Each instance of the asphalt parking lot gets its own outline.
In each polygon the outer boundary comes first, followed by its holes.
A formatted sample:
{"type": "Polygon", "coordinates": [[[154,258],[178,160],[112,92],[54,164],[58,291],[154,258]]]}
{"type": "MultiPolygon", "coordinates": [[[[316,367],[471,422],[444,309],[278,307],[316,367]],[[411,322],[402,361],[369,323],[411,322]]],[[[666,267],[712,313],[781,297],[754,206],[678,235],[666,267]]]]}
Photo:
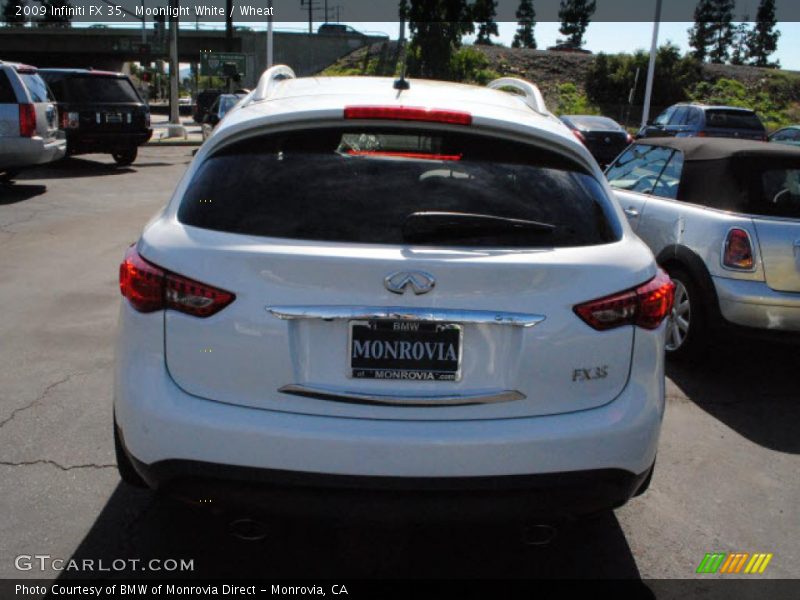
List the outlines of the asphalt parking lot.
{"type": "Polygon", "coordinates": [[[800,354],[793,348],[742,341],[718,345],[702,364],[668,368],[668,404],[654,479],[650,491],[617,511],[565,526],[549,546],[522,546],[517,530],[469,525],[402,527],[286,521],[264,523],[263,540],[247,541],[231,535],[229,523],[235,516],[177,504],[121,483],[115,470],[111,422],[112,350],[118,306],[117,269],[126,247],[136,239],[145,222],[164,204],[191,158],[192,147],[145,147],[132,167],[118,168],[106,155],[89,155],[24,173],[13,186],[0,187],[0,550],[0,577],[53,577],[53,572],[17,571],[15,556],[43,554],[66,559],[194,559],[194,576],[345,577],[531,577],[690,578],[707,552],[767,552],[775,554],[763,578],[799,577],[800,474],[800,354]]]}

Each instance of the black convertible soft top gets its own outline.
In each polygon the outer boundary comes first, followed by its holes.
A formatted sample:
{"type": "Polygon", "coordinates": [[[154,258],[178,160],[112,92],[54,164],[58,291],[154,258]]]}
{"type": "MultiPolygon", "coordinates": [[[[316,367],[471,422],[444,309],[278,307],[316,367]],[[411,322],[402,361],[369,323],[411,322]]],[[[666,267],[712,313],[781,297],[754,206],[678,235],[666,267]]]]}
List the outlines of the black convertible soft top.
{"type": "Polygon", "coordinates": [[[747,212],[755,199],[763,197],[762,180],[763,173],[772,169],[800,169],[800,147],[782,144],[723,138],[670,138],[650,138],[639,140],[636,144],[670,148],[682,152],[684,162],[677,196],[679,200],[722,209],[747,212]]]}

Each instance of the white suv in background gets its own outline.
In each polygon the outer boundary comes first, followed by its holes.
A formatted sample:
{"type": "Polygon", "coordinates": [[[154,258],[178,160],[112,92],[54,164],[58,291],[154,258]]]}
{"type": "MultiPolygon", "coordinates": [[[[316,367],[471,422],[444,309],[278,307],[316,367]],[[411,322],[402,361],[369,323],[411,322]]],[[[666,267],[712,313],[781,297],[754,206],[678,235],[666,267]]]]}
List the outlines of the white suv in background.
{"type": "Polygon", "coordinates": [[[664,320],[672,305],[673,283],[657,267],[650,251],[631,231],[595,161],[567,128],[548,112],[536,86],[520,80],[500,79],[489,88],[512,87],[519,93],[442,82],[377,78],[298,78],[281,65],[265,72],[256,90],[235,107],[199,151],[166,207],[128,251],[120,270],[122,301],[117,348],[114,410],[119,469],[123,479],[200,500],[236,494],[270,510],[349,515],[376,508],[386,516],[468,515],[530,519],[537,515],[574,515],[619,506],[647,486],[654,463],[664,407],[664,320]]]}
{"type": "Polygon", "coordinates": [[[0,61],[0,182],[10,181],[21,169],[57,160],[66,154],[66,140],[59,128],[57,108],[47,86],[38,74],[36,68],[31,66],[0,61]]]}

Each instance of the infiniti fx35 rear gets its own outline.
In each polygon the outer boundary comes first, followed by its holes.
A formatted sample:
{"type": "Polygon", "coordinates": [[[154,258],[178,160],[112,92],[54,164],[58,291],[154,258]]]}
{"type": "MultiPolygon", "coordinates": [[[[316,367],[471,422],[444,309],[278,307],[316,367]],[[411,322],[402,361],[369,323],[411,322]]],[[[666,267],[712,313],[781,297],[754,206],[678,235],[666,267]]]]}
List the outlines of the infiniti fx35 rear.
{"type": "Polygon", "coordinates": [[[268,78],[232,112],[199,151],[169,203],[128,250],[120,269],[121,304],[114,399],[118,463],[123,480],[193,498],[246,498],[271,511],[356,513],[376,509],[388,515],[532,518],[541,514],[575,515],[617,507],[646,488],[653,467],[664,406],[664,319],[671,309],[673,286],[645,245],[631,232],[594,160],[568,129],[544,109],[507,92],[448,83],[411,80],[410,89],[397,91],[388,78],[268,78]]]}

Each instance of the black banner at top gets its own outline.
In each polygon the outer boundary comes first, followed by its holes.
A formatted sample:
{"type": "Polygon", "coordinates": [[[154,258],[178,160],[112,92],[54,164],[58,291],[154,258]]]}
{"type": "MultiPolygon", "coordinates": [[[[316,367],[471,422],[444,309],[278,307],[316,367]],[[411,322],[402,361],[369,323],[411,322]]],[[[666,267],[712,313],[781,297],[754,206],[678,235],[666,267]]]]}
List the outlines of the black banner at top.
{"type": "MultiPolygon", "coordinates": [[[[72,22],[110,22],[135,24],[174,14],[180,19],[192,22],[224,22],[229,17],[235,22],[265,22],[271,15],[274,21],[307,23],[309,1],[290,0],[176,0],[172,4],[167,0],[70,0],[69,4],[61,3],[29,3],[26,16],[35,20],[45,17],[69,17],[72,22]],[[58,14],[44,15],[47,10],[58,14]]],[[[332,0],[328,20],[336,19],[347,22],[390,22],[399,20],[399,0],[332,0]]],[[[657,0],[596,0],[596,9],[590,20],[595,22],[652,22],[655,18],[657,0]]],[[[693,21],[697,0],[663,0],[661,8],[660,21],[684,22],[693,21]]],[[[537,22],[560,22],[559,11],[561,0],[533,0],[537,22]]],[[[776,14],[778,21],[800,21],[800,3],[795,0],[776,0],[776,14]]],[[[520,0],[497,0],[495,21],[515,22],[520,0]]],[[[747,16],[754,20],[757,3],[752,0],[736,0],[732,14],[735,21],[747,16]]],[[[312,21],[319,23],[324,21],[324,0],[312,0],[312,21]]]]}

